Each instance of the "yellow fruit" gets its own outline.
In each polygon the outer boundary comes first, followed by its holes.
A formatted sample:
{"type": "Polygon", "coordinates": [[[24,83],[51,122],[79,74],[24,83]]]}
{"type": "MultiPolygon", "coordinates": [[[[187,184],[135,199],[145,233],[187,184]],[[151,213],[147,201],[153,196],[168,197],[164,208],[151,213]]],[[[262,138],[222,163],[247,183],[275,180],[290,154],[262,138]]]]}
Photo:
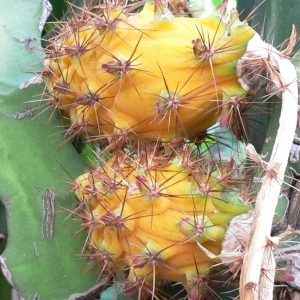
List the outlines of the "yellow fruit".
{"type": "Polygon", "coordinates": [[[221,112],[223,97],[244,95],[245,93],[237,81],[236,70],[237,61],[244,53],[247,43],[254,33],[248,26],[242,25],[228,32],[226,24],[216,17],[209,17],[201,19],[193,18],[173,17],[169,19],[159,19],[155,17],[153,5],[147,3],[142,11],[134,16],[128,17],[117,7],[108,8],[99,15],[90,15],[80,24],[69,23],[63,27],[58,38],[53,40],[48,51],[48,57],[45,63],[45,80],[50,94],[59,100],[59,107],[70,117],[71,122],[86,125],[86,131],[93,135],[109,138],[121,132],[132,132],[140,138],[168,141],[175,137],[193,138],[216,122],[221,112]]]}
{"type": "MultiPolygon", "coordinates": [[[[175,159],[167,163],[150,163],[140,155],[138,160],[134,160],[121,152],[113,156],[100,168],[96,169],[77,178],[77,185],[76,194],[83,204],[87,204],[83,219],[94,219],[94,225],[89,227],[89,238],[88,243],[102,253],[109,254],[115,265],[124,265],[124,277],[127,269],[133,281],[134,275],[147,281],[150,285],[161,280],[178,281],[185,285],[199,273],[208,274],[213,261],[199,245],[216,255],[220,252],[222,242],[227,225],[233,216],[243,212],[242,209],[230,213],[220,213],[218,220],[214,219],[214,215],[221,210],[225,200],[220,198],[225,188],[219,181],[221,177],[215,172],[207,174],[208,170],[197,166],[194,170],[202,170],[197,172],[178,166],[179,159],[175,159]]],[[[246,211],[247,207],[237,200],[237,196],[232,192],[232,196],[238,206],[246,211]]]]}

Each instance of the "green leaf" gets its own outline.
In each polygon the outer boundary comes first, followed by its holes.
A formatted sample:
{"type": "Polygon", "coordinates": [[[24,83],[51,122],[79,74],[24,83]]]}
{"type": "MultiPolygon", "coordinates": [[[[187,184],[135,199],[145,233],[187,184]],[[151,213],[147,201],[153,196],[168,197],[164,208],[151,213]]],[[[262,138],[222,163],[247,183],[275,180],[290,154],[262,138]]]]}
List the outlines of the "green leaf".
{"type": "Polygon", "coordinates": [[[222,2],[222,0],[212,0],[213,4],[216,6],[221,4],[222,2]]]}
{"type": "MultiPolygon", "coordinates": [[[[4,205],[0,202],[0,254],[2,253],[5,247],[6,241],[7,230],[6,221],[6,216],[5,209],[4,205]]],[[[0,290],[1,300],[10,300],[11,298],[11,288],[9,284],[3,275],[0,268],[0,290]]]]}
{"type": "MultiPolygon", "coordinates": [[[[286,174],[290,176],[293,175],[297,175],[297,177],[299,176],[300,172],[300,128],[298,124],[296,131],[293,146],[292,146],[290,158],[286,174]]],[[[292,60],[296,68],[298,78],[300,78],[300,52],[298,52],[294,55],[293,60],[292,60]]]]}
{"type": "Polygon", "coordinates": [[[116,284],[106,289],[101,295],[101,296],[100,300],[133,300],[137,298],[135,297],[124,296],[122,292],[122,286],[120,285],[116,284]]]}
{"type": "MultiPolygon", "coordinates": [[[[219,160],[225,162],[229,162],[232,158],[240,166],[245,160],[247,155],[244,149],[245,148],[245,144],[239,141],[231,131],[227,128],[221,128],[218,122],[211,127],[207,131],[207,133],[210,138],[206,140],[202,145],[209,149],[206,154],[213,157],[217,161],[219,160]]],[[[203,150],[207,150],[204,147],[203,150]]]]}
{"type": "Polygon", "coordinates": [[[67,7],[67,2],[64,0],[50,0],[52,7],[52,12],[47,21],[47,24],[45,24],[45,32],[43,33],[49,33],[56,28],[55,27],[54,22],[57,22],[57,20],[61,20],[66,15],[67,7]]]}
{"type": "Polygon", "coordinates": [[[2,253],[5,247],[7,232],[6,215],[5,209],[4,205],[0,202],[0,254],[2,253]]]}
{"type": "Polygon", "coordinates": [[[52,14],[49,19],[48,22],[53,21],[60,20],[64,15],[67,9],[67,2],[64,0],[53,0],[49,1],[51,2],[53,9],[52,14]]]}
{"type": "Polygon", "coordinates": [[[299,76],[300,78],[300,52],[297,52],[294,56],[292,61],[293,61],[294,64],[296,68],[298,78],[299,76]]]}
{"type": "Polygon", "coordinates": [[[0,173],[0,198],[6,206],[7,215],[8,235],[7,247],[1,257],[2,268],[7,268],[6,274],[11,276],[11,281],[22,297],[27,300],[39,295],[41,299],[61,300],[66,299],[77,299],[79,294],[83,294],[97,284],[97,274],[88,271],[89,267],[84,258],[79,256],[83,245],[83,237],[74,234],[80,229],[79,224],[72,221],[68,216],[67,210],[72,210],[76,204],[68,183],[74,178],[83,172],[84,166],[79,155],[75,151],[71,145],[64,145],[64,138],[59,128],[60,122],[55,116],[49,121],[49,114],[36,115],[28,102],[35,96],[42,92],[44,86],[31,86],[26,89],[20,90],[19,85],[31,77],[30,73],[39,71],[42,52],[37,48],[41,46],[37,40],[41,36],[38,27],[42,8],[40,0],[14,1],[0,1],[1,18],[0,23],[1,56],[0,81],[0,160],[1,164],[0,173]],[[42,204],[47,195],[54,201],[55,213],[42,204]],[[48,226],[48,236],[42,237],[43,226],[48,226]],[[52,216],[54,216],[53,225],[53,235],[51,232],[52,216]],[[29,38],[35,42],[28,45],[29,38]]]}
{"type": "MultiPolygon", "coordinates": [[[[292,24],[295,24],[298,34],[300,31],[299,12],[300,6],[300,0],[264,0],[266,1],[258,0],[238,0],[237,3],[238,10],[242,13],[242,20],[253,12],[250,25],[259,33],[262,31],[265,40],[275,46],[279,45],[287,39],[291,35],[292,24]]],[[[296,47],[299,48],[299,40],[296,47]]]]}
{"type": "Polygon", "coordinates": [[[6,280],[1,272],[0,273],[0,290],[1,300],[11,300],[11,288],[7,281],[6,280]]]}
{"type": "MultiPolygon", "coordinates": [[[[279,125],[279,119],[281,111],[281,104],[280,100],[276,97],[272,97],[271,100],[273,102],[271,109],[271,113],[269,121],[269,124],[265,140],[264,141],[263,148],[261,152],[262,159],[265,161],[269,161],[272,152],[273,146],[277,133],[279,125]]],[[[300,171],[300,165],[299,161],[294,163],[290,159],[288,163],[287,168],[285,174],[284,181],[282,186],[282,190],[289,188],[291,186],[293,178],[292,174],[292,170],[298,172],[296,171],[300,171]]],[[[299,131],[299,127],[298,130],[296,131],[299,131]]],[[[290,157],[291,159],[291,154],[290,157]]]]}
{"type": "MultiPolygon", "coordinates": [[[[300,0],[266,0],[259,8],[256,12],[255,17],[252,22],[252,25],[256,24],[258,25],[257,30],[259,33],[262,28],[264,28],[263,32],[265,40],[270,43],[277,47],[283,42],[287,40],[290,36],[293,24],[295,25],[298,33],[300,32],[299,12],[300,6],[300,0]]],[[[255,0],[254,8],[263,2],[260,0],[255,0]]],[[[299,48],[299,40],[295,48],[299,48]]]]}
{"type": "Polygon", "coordinates": [[[273,225],[279,224],[283,222],[287,212],[289,205],[289,200],[287,196],[283,194],[279,197],[273,221],[273,225]]]}
{"type": "Polygon", "coordinates": [[[8,129],[0,132],[0,139],[8,142],[0,146],[2,164],[0,174],[1,198],[7,199],[8,243],[4,255],[8,268],[12,274],[13,281],[15,286],[22,296],[26,299],[39,292],[41,298],[52,299],[65,299],[72,294],[82,292],[94,285],[96,281],[96,274],[87,272],[88,267],[86,261],[78,256],[83,245],[83,240],[74,235],[79,229],[77,224],[72,223],[70,219],[65,220],[68,214],[65,210],[74,208],[76,202],[66,182],[70,181],[70,177],[65,173],[64,168],[74,178],[83,172],[83,167],[77,154],[71,147],[64,146],[59,149],[62,144],[62,136],[58,134],[58,130],[53,128],[54,122],[47,123],[47,115],[35,119],[21,120],[0,119],[0,126],[8,129]],[[55,208],[56,212],[52,239],[41,239],[42,226],[45,221],[43,214],[43,203],[47,190],[55,192],[55,208]],[[8,138],[14,135],[14,139],[8,138]]]}

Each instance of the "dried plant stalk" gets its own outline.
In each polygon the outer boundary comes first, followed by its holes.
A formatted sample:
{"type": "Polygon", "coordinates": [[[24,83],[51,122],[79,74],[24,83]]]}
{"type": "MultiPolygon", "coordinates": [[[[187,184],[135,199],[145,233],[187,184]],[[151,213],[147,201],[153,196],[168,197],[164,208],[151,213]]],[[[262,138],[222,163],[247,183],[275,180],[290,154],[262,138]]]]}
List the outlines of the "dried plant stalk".
{"type": "MultiPolygon", "coordinates": [[[[276,86],[277,92],[281,93],[282,101],[282,106],[279,126],[270,161],[267,164],[260,159],[261,166],[265,172],[265,176],[256,200],[255,214],[249,241],[244,258],[240,281],[240,299],[245,300],[269,300],[273,299],[273,289],[275,270],[275,261],[271,250],[273,243],[270,236],[273,218],[285,172],[297,122],[297,101],[298,97],[297,78],[295,68],[288,58],[271,46],[263,42],[257,34],[253,39],[249,41],[247,51],[243,58],[251,64],[251,60],[261,60],[265,65],[269,75],[270,83],[276,86]]],[[[253,146],[249,144],[246,149],[251,159],[255,159],[257,155],[253,146]]]]}

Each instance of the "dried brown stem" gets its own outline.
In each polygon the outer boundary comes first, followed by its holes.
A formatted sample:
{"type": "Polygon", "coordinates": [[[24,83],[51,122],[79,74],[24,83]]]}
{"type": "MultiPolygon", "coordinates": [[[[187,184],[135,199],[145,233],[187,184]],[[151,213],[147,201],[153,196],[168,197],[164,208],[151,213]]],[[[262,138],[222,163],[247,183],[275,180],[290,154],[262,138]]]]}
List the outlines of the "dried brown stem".
{"type": "MultiPolygon", "coordinates": [[[[273,82],[278,80],[278,74],[280,81],[280,88],[277,83],[277,87],[282,96],[282,107],[278,130],[271,157],[268,163],[261,166],[265,172],[265,176],[256,200],[255,213],[249,243],[246,249],[241,273],[240,284],[240,300],[269,300],[273,299],[273,290],[275,270],[275,262],[272,251],[269,251],[271,238],[270,236],[273,218],[285,172],[297,122],[297,102],[298,96],[296,71],[292,63],[279,52],[271,46],[265,43],[256,35],[248,44],[247,51],[245,55],[250,54],[248,59],[261,59],[268,62],[273,66],[273,70],[278,70],[277,74],[277,78],[273,78],[272,73],[269,79],[273,82]]],[[[255,150],[252,145],[248,145],[247,148],[248,153],[251,158],[255,157],[255,150]]]]}

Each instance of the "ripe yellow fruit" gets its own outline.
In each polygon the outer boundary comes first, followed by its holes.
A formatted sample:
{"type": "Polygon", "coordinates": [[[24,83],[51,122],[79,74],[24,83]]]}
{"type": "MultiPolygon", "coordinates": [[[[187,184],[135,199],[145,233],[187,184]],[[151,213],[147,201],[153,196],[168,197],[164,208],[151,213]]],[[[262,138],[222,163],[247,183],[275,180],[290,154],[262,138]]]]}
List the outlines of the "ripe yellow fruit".
{"type": "Polygon", "coordinates": [[[216,122],[221,112],[223,97],[244,95],[245,92],[238,83],[236,73],[236,63],[243,54],[249,40],[253,35],[254,31],[246,25],[241,25],[229,31],[227,26],[219,17],[195,18],[171,17],[167,19],[155,17],[153,5],[147,3],[141,12],[132,16],[126,16],[120,7],[102,9],[101,14],[86,13],[80,18],[63,26],[58,37],[53,39],[48,50],[48,57],[45,62],[44,76],[50,95],[56,99],[59,107],[71,120],[73,124],[84,124],[91,135],[110,138],[114,134],[122,132],[132,133],[141,138],[168,141],[175,137],[193,138],[216,122]]]}
{"type": "Polygon", "coordinates": [[[235,198],[233,202],[229,199],[222,199],[222,193],[230,188],[222,183],[222,175],[198,164],[191,169],[184,169],[178,159],[163,163],[159,163],[145,159],[141,155],[137,161],[121,153],[115,155],[102,166],[82,175],[76,180],[77,186],[76,193],[85,209],[81,217],[88,230],[88,244],[97,251],[109,257],[109,264],[101,263],[113,273],[122,273],[124,278],[128,276],[127,282],[132,284],[138,278],[145,281],[152,286],[164,280],[180,282],[186,286],[200,274],[207,275],[214,261],[202,249],[206,249],[216,255],[220,253],[222,240],[229,221],[236,215],[247,212],[250,208],[238,200],[237,191],[231,188],[232,193],[235,198]],[[229,204],[235,208],[234,212],[228,210],[229,204]]]}

